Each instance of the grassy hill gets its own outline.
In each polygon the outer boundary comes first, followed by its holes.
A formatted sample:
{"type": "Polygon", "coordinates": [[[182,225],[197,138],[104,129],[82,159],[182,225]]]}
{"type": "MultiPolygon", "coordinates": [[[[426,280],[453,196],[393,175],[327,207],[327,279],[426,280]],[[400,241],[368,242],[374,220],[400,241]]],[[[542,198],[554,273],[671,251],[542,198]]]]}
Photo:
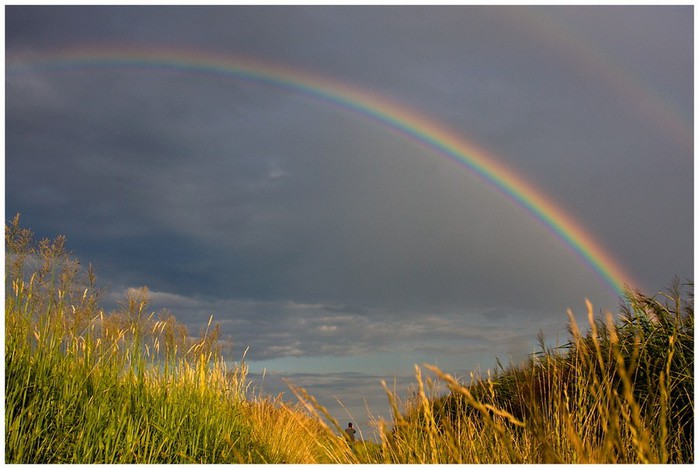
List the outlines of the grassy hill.
{"type": "Polygon", "coordinates": [[[462,384],[436,368],[426,367],[434,378],[423,378],[423,369],[416,367],[416,393],[406,401],[386,390],[394,412],[392,422],[378,422],[382,443],[359,442],[350,447],[338,426],[304,389],[292,388],[299,401],[293,405],[275,397],[250,395],[244,360],[229,368],[221,357],[218,327],[209,322],[195,338],[170,313],[150,314],[147,289],[131,290],[117,311],[106,313],[100,307],[100,294],[91,268],[84,268],[66,252],[64,238],[35,240],[32,232],[20,226],[18,216],[6,226],[5,345],[5,463],[545,463],[554,462],[577,463],[693,463],[693,286],[674,282],[667,294],[650,297],[631,291],[619,317],[595,318],[589,305],[589,330],[581,334],[571,315],[569,344],[548,350],[541,339],[541,352],[524,365],[500,369],[489,377],[462,384]],[[451,392],[443,396],[433,392],[435,380],[445,383],[451,392]]]}

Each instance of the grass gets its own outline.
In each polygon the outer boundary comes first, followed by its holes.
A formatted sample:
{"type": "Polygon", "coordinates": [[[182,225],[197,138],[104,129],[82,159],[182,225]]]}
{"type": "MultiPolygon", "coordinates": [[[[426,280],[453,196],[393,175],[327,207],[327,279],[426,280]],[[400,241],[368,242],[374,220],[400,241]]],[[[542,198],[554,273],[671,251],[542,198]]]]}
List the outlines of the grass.
{"type": "Polygon", "coordinates": [[[544,348],[526,364],[509,368],[494,376],[464,384],[434,367],[426,366],[451,392],[444,396],[430,396],[431,381],[422,379],[419,369],[415,377],[420,385],[414,400],[396,411],[394,431],[384,439],[387,462],[412,463],[693,463],[693,303],[682,304],[681,284],[675,282],[666,302],[637,293],[629,294],[629,305],[624,307],[620,321],[616,324],[608,314],[604,321],[594,318],[592,305],[588,304],[589,332],[583,335],[570,314],[571,343],[554,350],[544,348]]]}
{"type": "Polygon", "coordinates": [[[376,422],[382,442],[359,442],[349,445],[339,424],[304,389],[290,386],[298,401],[293,404],[271,396],[257,395],[249,388],[244,358],[231,367],[222,359],[220,333],[211,320],[195,338],[170,313],[150,314],[147,288],[131,290],[117,311],[107,313],[100,309],[100,293],[91,268],[85,269],[66,252],[64,238],[38,241],[14,219],[6,228],[5,379],[5,463],[423,463],[693,463],[693,286],[674,281],[668,292],[651,297],[630,291],[618,316],[597,318],[588,304],[588,330],[582,332],[570,313],[569,342],[562,347],[548,348],[540,337],[540,351],[526,363],[499,368],[485,377],[475,376],[466,384],[432,366],[415,367],[415,392],[405,400],[386,387],[387,398],[393,409],[391,421],[376,422]]]}
{"type": "MultiPolygon", "coordinates": [[[[66,329],[66,307],[60,304],[36,318],[6,310],[6,462],[57,463],[144,463],[205,462],[214,459],[227,462],[256,462],[246,456],[251,439],[242,410],[239,377],[225,369],[223,362],[208,363],[203,355],[191,361],[180,359],[165,372],[145,355],[136,355],[138,347],[135,338],[126,338],[131,331],[121,330],[112,335],[97,332],[97,325],[104,322],[104,316],[95,317],[79,336],[66,329]]],[[[31,282],[21,302],[31,302],[34,293],[31,282]]]]}

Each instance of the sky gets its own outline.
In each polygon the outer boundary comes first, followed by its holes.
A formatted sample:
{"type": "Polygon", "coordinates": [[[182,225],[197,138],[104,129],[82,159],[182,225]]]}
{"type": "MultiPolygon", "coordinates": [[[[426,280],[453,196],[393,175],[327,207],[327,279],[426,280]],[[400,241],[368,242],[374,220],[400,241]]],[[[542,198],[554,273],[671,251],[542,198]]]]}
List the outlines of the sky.
{"type": "Polygon", "coordinates": [[[667,288],[674,277],[693,280],[693,6],[239,6],[156,6],[5,6],[5,220],[21,212],[22,224],[44,238],[64,234],[73,255],[94,268],[109,309],[131,288],[149,287],[153,312],[168,309],[196,335],[212,314],[229,343],[231,360],[246,359],[256,388],[293,399],[283,379],[307,389],[340,421],[354,420],[365,438],[373,433],[369,417],[391,418],[381,379],[404,393],[414,381],[414,364],[431,363],[467,381],[472,373],[523,360],[535,350],[539,331],[550,344],[566,342],[567,309],[584,324],[588,298],[597,312],[618,312],[619,292],[578,250],[517,200],[464,162],[478,154],[489,164],[506,168],[574,221],[628,276],[623,279],[650,295],[667,288]],[[414,135],[436,136],[435,129],[464,141],[463,161],[414,135]],[[366,98],[364,111],[337,98],[344,89],[366,98]],[[413,134],[380,118],[381,111],[412,126],[413,134]],[[277,72],[277,81],[253,76],[264,71],[277,72]],[[247,72],[231,73],[231,64],[245,64],[247,72]],[[322,82],[332,96],[314,93],[322,82]],[[289,85],[295,76],[306,89],[289,85]],[[387,112],[389,102],[404,111],[387,112]],[[151,62],[136,64],[146,54],[151,62]]]}

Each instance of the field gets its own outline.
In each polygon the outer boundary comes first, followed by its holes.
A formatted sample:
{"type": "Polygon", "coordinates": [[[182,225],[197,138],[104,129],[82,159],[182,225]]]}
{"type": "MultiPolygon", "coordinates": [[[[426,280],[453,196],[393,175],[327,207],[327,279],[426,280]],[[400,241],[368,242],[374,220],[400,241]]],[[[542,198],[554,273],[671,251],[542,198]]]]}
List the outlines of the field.
{"type": "Polygon", "coordinates": [[[488,376],[463,383],[435,368],[416,366],[415,393],[406,398],[385,389],[393,411],[392,421],[377,422],[381,443],[361,442],[350,445],[342,436],[342,429],[304,389],[291,387],[299,402],[292,404],[272,396],[255,395],[247,385],[245,360],[228,367],[221,355],[218,327],[210,321],[195,338],[170,314],[149,312],[148,289],[132,290],[116,312],[103,312],[93,270],[84,268],[66,251],[64,238],[36,241],[31,231],[20,226],[18,216],[6,228],[5,377],[5,463],[607,463],[694,463],[693,284],[674,280],[666,293],[650,296],[630,291],[617,316],[594,317],[592,305],[588,305],[589,322],[582,331],[570,315],[569,342],[555,349],[547,348],[541,338],[540,352],[522,365],[498,368],[488,376]],[[448,395],[435,392],[437,381],[448,387],[448,395]]]}

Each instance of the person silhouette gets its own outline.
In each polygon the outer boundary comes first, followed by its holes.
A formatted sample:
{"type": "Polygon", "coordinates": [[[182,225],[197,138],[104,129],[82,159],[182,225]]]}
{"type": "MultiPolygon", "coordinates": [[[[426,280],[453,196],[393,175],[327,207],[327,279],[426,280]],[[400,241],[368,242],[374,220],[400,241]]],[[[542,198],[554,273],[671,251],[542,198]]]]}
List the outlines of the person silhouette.
{"type": "Polygon", "coordinates": [[[347,435],[349,439],[350,443],[354,443],[355,439],[355,435],[356,431],[353,427],[353,426],[352,422],[348,422],[348,427],[344,430],[347,435]]]}

